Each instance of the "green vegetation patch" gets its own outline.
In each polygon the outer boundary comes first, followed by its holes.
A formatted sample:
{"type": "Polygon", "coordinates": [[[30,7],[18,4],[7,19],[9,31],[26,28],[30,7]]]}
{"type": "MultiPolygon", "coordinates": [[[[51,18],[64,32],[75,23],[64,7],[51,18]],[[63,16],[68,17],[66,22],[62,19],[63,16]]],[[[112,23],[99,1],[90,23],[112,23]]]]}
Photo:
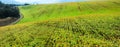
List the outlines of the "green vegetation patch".
{"type": "Polygon", "coordinates": [[[19,7],[21,12],[22,13],[24,17],[19,23],[23,23],[36,21],[40,21],[54,19],[67,17],[72,16],[78,16],[92,14],[104,14],[108,13],[106,14],[120,12],[120,8],[119,4],[120,2],[118,1],[107,1],[101,2],[103,1],[99,2],[95,1],[97,2],[92,1],[94,2],[90,1],[92,2],[73,2],[69,3],[57,4],[49,4],[43,5],[45,4],[39,5],[35,5],[23,6],[19,7]]]}
{"type": "Polygon", "coordinates": [[[87,2],[69,3],[59,4],[41,5],[33,5],[20,7],[20,10],[24,17],[18,24],[9,26],[5,27],[0,27],[0,47],[71,47],[69,46],[74,47],[119,47],[120,45],[120,11],[120,6],[118,5],[120,2],[114,1],[110,1],[106,2],[87,2]],[[23,24],[19,24],[20,23],[25,23],[23,24]],[[28,22],[30,23],[27,23],[28,22]]]}
{"type": "Polygon", "coordinates": [[[116,47],[120,46],[119,43],[120,45],[120,21],[119,23],[120,19],[120,16],[117,12],[116,15],[112,14],[108,15],[95,15],[83,16],[71,18],[59,19],[61,20],[53,21],[55,20],[40,22],[36,22],[31,24],[25,25],[27,24],[23,25],[18,25],[7,27],[0,28],[1,32],[0,30],[0,46],[3,47],[13,47],[13,46],[17,47],[21,46],[19,47],[39,47],[37,46],[42,47],[59,47],[59,46],[63,47],[67,47],[72,46],[72,47],[76,46],[83,47],[116,47]]]}

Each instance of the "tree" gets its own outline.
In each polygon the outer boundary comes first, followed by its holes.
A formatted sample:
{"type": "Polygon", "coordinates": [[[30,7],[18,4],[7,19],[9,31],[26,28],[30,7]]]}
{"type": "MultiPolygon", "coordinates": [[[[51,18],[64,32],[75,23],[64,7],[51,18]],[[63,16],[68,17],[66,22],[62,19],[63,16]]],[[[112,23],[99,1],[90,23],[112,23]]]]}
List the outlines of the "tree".
{"type": "Polygon", "coordinates": [[[23,5],[31,5],[27,3],[26,3],[23,5]]]}
{"type": "Polygon", "coordinates": [[[1,2],[0,0],[0,4],[4,4],[1,2]]]}
{"type": "Polygon", "coordinates": [[[4,4],[1,2],[0,3],[0,18],[13,17],[19,17],[19,9],[17,7],[4,4]]]}

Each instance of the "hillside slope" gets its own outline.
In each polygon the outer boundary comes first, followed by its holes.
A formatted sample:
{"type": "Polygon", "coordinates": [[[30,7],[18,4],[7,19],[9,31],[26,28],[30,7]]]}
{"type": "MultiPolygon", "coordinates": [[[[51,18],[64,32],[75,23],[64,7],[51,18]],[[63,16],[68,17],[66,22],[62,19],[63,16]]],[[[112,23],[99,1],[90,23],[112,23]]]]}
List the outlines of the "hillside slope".
{"type": "Polygon", "coordinates": [[[107,2],[87,2],[87,5],[86,2],[72,3],[74,4],[68,3],[63,3],[68,7],[64,7],[67,9],[57,11],[55,10],[59,10],[56,8],[59,8],[62,4],[58,4],[56,5],[59,6],[59,7],[53,6],[57,4],[55,4],[47,5],[36,5],[24,7],[20,7],[21,11],[22,14],[23,12],[24,18],[20,23],[19,23],[15,25],[12,25],[4,27],[0,27],[0,47],[71,47],[69,46],[74,47],[119,47],[120,45],[120,9],[120,5],[119,7],[120,2],[116,1],[109,1],[107,2]],[[80,12],[78,9],[74,9],[79,7],[75,7],[76,4],[80,4],[80,12]],[[99,6],[100,7],[95,7],[95,6],[99,6]],[[52,6],[51,8],[48,6],[52,6]],[[55,7],[56,9],[52,8],[55,7]],[[48,9],[43,9],[46,8],[48,9]],[[82,7],[83,5],[83,9],[82,7]],[[42,6],[42,10],[41,8],[42,6]],[[71,8],[72,6],[73,8],[71,8]],[[33,11],[34,9],[34,13],[33,11]],[[44,19],[41,19],[42,18],[44,19]],[[20,24],[21,23],[23,24],[20,24]]]}
{"type": "Polygon", "coordinates": [[[120,1],[106,1],[102,2],[104,1],[98,2],[99,1],[94,2],[96,1],[92,1],[90,2],[73,2],[69,3],[57,4],[51,4],[43,5],[45,4],[39,5],[33,5],[20,7],[21,12],[24,16],[23,20],[22,20],[18,23],[23,23],[36,21],[40,21],[54,19],[66,17],[73,16],[78,16],[92,14],[99,14],[103,13],[101,14],[105,13],[103,14],[108,13],[106,14],[120,12],[120,8],[119,10],[120,6],[120,1]]]}

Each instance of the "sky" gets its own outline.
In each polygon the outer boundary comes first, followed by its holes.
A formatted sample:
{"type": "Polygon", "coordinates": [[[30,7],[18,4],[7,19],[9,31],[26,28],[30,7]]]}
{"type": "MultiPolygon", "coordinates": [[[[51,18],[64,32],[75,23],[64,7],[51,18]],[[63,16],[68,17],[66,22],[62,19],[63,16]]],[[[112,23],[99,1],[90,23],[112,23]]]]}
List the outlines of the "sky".
{"type": "Polygon", "coordinates": [[[22,3],[37,3],[44,4],[49,3],[53,3],[66,2],[70,2],[79,1],[83,1],[81,0],[14,0],[22,3]]]}
{"type": "Polygon", "coordinates": [[[61,1],[59,0],[14,0],[22,3],[55,3],[61,1]]]}
{"type": "Polygon", "coordinates": [[[0,0],[2,3],[11,4],[13,4],[20,3],[14,0],[0,0]]]}
{"type": "Polygon", "coordinates": [[[66,2],[70,2],[81,1],[85,1],[83,0],[0,0],[1,1],[3,1],[5,3],[35,3],[44,4],[55,3],[66,2]]]}

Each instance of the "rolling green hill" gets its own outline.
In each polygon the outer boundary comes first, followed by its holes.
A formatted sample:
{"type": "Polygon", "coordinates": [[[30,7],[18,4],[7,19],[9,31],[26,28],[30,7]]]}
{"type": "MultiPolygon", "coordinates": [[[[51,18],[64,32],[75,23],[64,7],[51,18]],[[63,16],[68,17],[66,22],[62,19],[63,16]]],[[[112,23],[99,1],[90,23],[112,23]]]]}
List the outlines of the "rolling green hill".
{"type": "Polygon", "coordinates": [[[24,16],[24,18],[18,23],[22,23],[36,21],[40,21],[52,19],[60,18],[72,16],[78,16],[92,14],[104,14],[109,13],[107,14],[112,13],[120,12],[120,8],[119,10],[120,6],[119,1],[115,2],[117,1],[112,2],[114,1],[102,2],[96,2],[98,1],[94,2],[90,1],[92,2],[76,2],[78,3],[74,2],[69,3],[57,4],[49,4],[45,5],[47,4],[37,5],[33,5],[22,7],[20,7],[21,12],[24,16]]]}
{"type": "Polygon", "coordinates": [[[101,2],[96,1],[92,1],[90,2],[74,2],[70,3],[54,4],[49,4],[35,5],[23,6],[19,7],[21,12],[22,13],[24,17],[18,24],[14,25],[12,25],[4,27],[0,27],[0,47],[71,47],[69,46],[74,47],[119,47],[120,45],[120,2],[118,1],[99,1],[101,2]]]}

